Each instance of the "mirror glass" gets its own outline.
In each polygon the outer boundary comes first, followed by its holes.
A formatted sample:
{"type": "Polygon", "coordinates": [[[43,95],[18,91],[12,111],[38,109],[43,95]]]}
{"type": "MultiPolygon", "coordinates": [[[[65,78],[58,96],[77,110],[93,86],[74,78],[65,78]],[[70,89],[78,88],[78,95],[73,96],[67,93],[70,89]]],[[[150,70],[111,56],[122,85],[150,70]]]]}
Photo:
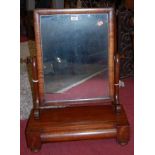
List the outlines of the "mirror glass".
{"type": "Polygon", "coordinates": [[[108,96],[109,92],[108,85],[109,85],[108,80],[108,14],[104,13],[105,14],[66,14],[48,15],[44,15],[40,16],[40,21],[41,41],[43,60],[44,84],[45,99],[49,100],[64,100],[85,99],[102,98],[108,96]]]}

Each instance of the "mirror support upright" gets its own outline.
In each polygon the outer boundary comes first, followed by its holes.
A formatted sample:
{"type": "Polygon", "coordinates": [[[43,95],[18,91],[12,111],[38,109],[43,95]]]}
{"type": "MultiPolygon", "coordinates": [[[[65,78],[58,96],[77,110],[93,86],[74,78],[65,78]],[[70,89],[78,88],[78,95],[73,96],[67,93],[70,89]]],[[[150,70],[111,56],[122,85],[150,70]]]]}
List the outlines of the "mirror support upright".
{"type": "Polygon", "coordinates": [[[32,61],[32,79],[34,94],[34,117],[35,119],[39,119],[39,106],[40,102],[39,97],[39,88],[38,83],[39,83],[37,71],[37,62],[36,57],[32,57],[31,59],[32,59],[31,63],[32,61]]]}
{"type": "Polygon", "coordinates": [[[31,64],[32,73],[32,77],[31,77],[33,85],[33,91],[34,95],[33,100],[33,105],[34,109],[33,107],[34,117],[35,119],[39,119],[39,107],[40,103],[39,96],[39,88],[38,83],[39,83],[37,71],[37,61],[35,56],[33,57],[28,57],[25,59],[21,59],[21,63],[31,64]]]}
{"type": "Polygon", "coordinates": [[[115,61],[114,74],[115,75],[114,78],[115,76],[114,82],[115,80],[114,85],[114,101],[115,109],[116,113],[120,113],[121,109],[119,98],[119,85],[120,71],[120,56],[118,52],[115,54],[114,61],[115,61]]]}

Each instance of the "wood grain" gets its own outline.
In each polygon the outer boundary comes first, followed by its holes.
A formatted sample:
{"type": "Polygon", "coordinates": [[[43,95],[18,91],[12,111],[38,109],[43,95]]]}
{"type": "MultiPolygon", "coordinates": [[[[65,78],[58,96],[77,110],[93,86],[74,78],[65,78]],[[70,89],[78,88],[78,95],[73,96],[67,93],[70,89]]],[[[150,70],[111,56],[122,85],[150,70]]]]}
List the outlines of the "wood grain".
{"type": "Polygon", "coordinates": [[[50,142],[60,141],[79,140],[89,139],[110,138],[116,138],[116,140],[120,143],[128,142],[129,132],[126,127],[130,127],[125,113],[123,109],[119,115],[115,115],[112,105],[108,105],[106,106],[98,106],[72,107],[53,109],[47,109],[41,110],[40,114],[40,118],[39,120],[35,120],[34,118],[33,111],[32,112],[26,128],[26,135],[28,138],[33,134],[34,139],[34,143],[27,141],[28,145],[28,147],[33,148],[34,146],[40,148],[40,140],[42,142],[41,143],[50,142]],[[38,132],[39,133],[39,137],[41,138],[38,138],[38,132]],[[37,133],[35,134],[32,133],[37,133]]]}
{"type": "Polygon", "coordinates": [[[105,138],[115,138],[119,144],[123,145],[128,143],[129,137],[129,123],[122,105],[120,105],[119,100],[119,72],[120,64],[119,59],[119,55],[115,50],[115,64],[114,61],[115,39],[115,25],[114,12],[113,8],[106,8],[102,9],[82,9],[48,10],[35,10],[34,15],[35,34],[37,53],[37,62],[33,67],[34,80],[39,80],[39,89],[36,84],[35,93],[37,93],[37,98],[39,98],[39,105],[38,102],[34,102],[34,107],[31,113],[25,132],[27,141],[27,145],[31,150],[36,152],[40,149],[42,144],[48,142],[62,141],[77,140],[92,139],[105,138]],[[109,18],[108,50],[109,88],[109,94],[108,98],[103,98],[100,100],[95,99],[93,100],[82,100],[64,101],[48,102],[45,106],[44,101],[44,88],[42,56],[41,40],[40,29],[40,15],[63,14],[87,14],[87,13],[91,14],[98,13],[107,13],[109,18]],[[39,119],[35,119],[34,113],[37,109],[40,112],[39,119]],[[52,105],[57,105],[57,108],[53,108],[52,105]],[[36,70],[36,65],[37,63],[37,73],[36,70]]]}

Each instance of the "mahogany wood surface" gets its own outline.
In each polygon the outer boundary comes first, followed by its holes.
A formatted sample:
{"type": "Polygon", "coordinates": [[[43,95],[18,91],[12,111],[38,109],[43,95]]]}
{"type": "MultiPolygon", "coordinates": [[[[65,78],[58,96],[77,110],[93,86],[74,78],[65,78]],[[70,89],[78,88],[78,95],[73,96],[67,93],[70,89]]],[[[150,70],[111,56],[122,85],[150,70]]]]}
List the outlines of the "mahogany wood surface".
{"type": "Polygon", "coordinates": [[[63,141],[76,140],[92,139],[107,138],[116,138],[117,141],[121,144],[125,144],[128,142],[129,138],[129,124],[125,113],[122,106],[122,109],[120,113],[116,115],[114,112],[114,109],[112,105],[106,105],[102,106],[94,106],[76,107],[72,107],[52,109],[45,109],[40,111],[40,118],[39,120],[35,120],[34,116],[32,111],[30,118],[28,122],[26,130],[26,134],[27,144],[30,149],[35,150],[35,151],[40,149],[42,143],[49,142],[63,141]]]}
{"type": "Polygon", "coordinates": [[[120,112],[121,108],[119,98],[119,84],[120,70],[120,56],[117,52],[115,55],[115,71],[114,69],[115,77],[114,92],[115,96],[114,97],[115,108],[116,112],[120,112]]]}
{"type": "Polygon", "coordinates": [[[50,142],[62,141],[77,140],[92,139],[105,138],[114,138],[122,145],[127,144],[129,139],[129,124],[125,112],[123,108],[119,102],[119,69],[120,65],[119,60],[119,53],[115,55],[115,59],[114,61],[115,39],[114,12],[113,8],[106,8],[102,9],[79,9],[43,10],[35,10],[34,15],[35,34],[37,53],[37,62],[34,58],[32,62],[33,74],[35,99],[34,106],[32,111],[25,131],[26,135],[27,145],[30,149],[34,151],[38,151],[43,143],[50,142]],[[40,23],[39,19],[40,15],[61,14],[71,14],[90,13],[108,13],[109,17],[108,52],[109,88],[109,97],[98,100],[75,100],[68,102],[69,101],[53,102],[53,103],[49,101],[45,107],[44,94],[44,85],[43,74],[42,53],[41,44],[40,27],[40,23]],[[55,108],[51,107],[56,104],[55,108]]]}
{"type": "Polygon", "coordinates": [[[37,64],[36,57],[32,57],[32,64],[31,62],[32,66],[32,80],[34,92],[34,116],[35,118],[39,118],[39,107],[40,103],[39,94],[39,89],[38,82],[39,84],[38,77],[37,64]]]}

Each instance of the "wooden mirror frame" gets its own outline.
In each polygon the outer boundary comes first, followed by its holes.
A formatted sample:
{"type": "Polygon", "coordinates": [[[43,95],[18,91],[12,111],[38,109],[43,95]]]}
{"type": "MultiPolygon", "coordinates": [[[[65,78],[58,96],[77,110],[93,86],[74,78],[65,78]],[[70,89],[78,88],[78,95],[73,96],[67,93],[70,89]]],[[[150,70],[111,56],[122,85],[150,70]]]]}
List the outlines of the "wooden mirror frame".
{"type": "Polygon", "coordinates": [[[34,13],[34,19],[35,35],[37,54],[37,75],[39,83],[38,84],[38,90],[37,94],[38,94],[37,102],[35,107],[40,108],[49,108],[55,106],[74,106],[84,104],[82,103],[89,105],[97,102],[98,103],[105,103],[114,101],[114,96],[115,98],[114,91],[114,51],[115,49],[114,44],[115,46],[114,40],[115,36],[114,29],[115,25],[114,24],[114,12],[113,8],[105,8],[103,9],[55,9],[57,10],[51,9],[47,9],[35,10],[34,13]],[[104,13],[108,14],[108,40],[108,72],[109,92],[109,96],[107,97],[92,99],[84,99],[70,100],[64,101],[66,100],[54,101],[49,101],[45,100],[44,95],[45,94],[44,89],[43,67],[43,60],[41,42],[40,22],[40,16],[44,15],[63,14],[101,14],[104,13]]]}

